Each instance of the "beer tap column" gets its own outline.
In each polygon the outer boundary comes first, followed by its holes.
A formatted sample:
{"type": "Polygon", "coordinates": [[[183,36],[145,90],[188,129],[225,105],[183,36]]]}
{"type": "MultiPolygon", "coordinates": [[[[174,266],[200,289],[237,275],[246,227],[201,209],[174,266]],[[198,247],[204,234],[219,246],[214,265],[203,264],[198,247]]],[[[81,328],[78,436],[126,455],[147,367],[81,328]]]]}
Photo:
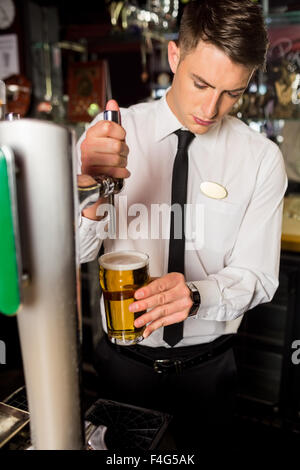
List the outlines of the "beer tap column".
{"type": "Polygon", "coordinates": [[[9,315],[17,313],[17,318],[30,419],[31,440],[34,450],[79,450],[84,448],[84,430],[81,403],[81,327],[79,261],[77,245],[77,223],[78,209],[75,176],[76,157],[73,151],[75,147],[74,133],[64,127],[48,122],[30,119],[16,119],[0,122],[0,228],[0,238],[2,249],[0,253],[0,311],[9,315]],[[27,282],[23,283],[23,273],[27,273],[27,282]]]}

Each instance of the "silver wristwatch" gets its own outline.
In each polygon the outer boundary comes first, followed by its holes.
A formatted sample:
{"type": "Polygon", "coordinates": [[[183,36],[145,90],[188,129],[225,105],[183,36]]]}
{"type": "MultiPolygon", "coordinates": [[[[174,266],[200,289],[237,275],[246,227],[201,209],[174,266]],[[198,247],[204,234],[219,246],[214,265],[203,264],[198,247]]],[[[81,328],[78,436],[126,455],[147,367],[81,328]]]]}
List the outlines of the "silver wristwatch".
{"type": "Polygon", "coordinates": [[[188,317],[196,315],[201,303],[201,299],[199,291],[195,285],[191,282],[186,282],[187,286],[189,289],[191,294],[191,298],[193,302],[193,304],[191,308],[188,317]]]}

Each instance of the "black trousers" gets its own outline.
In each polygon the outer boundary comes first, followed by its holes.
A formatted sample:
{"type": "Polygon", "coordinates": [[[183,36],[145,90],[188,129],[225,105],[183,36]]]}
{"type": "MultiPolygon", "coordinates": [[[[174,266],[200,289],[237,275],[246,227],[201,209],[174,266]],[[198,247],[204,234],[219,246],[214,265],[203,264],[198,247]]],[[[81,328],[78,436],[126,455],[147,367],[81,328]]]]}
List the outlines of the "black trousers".
{"type": "Polygon", "coordinates": [[[171,414],[173,418],[170,425],[170,430],[176,445],[176,449],[200,449],[205,443],[215,442],[219,439],[232,439],[234,410],[237,380],[236,365],[232,347],[194,366],[185,368],[178,374],[174,371],[158,374],[150,364],[146,364],[144,359],[153,359],[174,357],[185,361],[192,355],[202,354],[207,345],[203,345],[171,349],[161,348],[151,348],[143,346],[125,347],[112,345],[105,335],[100,341],[96,350],[95,367],[99,375],[99,397],[165,412],[171,414]],[[130,355],[123,353],[124,348],[131,348],[130,355]]]}

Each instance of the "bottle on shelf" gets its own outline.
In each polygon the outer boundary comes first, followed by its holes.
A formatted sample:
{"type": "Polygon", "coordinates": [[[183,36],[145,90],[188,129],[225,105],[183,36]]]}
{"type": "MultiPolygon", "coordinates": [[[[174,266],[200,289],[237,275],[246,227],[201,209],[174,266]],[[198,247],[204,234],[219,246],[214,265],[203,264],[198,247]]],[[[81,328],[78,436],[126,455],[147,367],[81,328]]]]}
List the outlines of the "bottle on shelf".
{"type": "Polygon", "coordinates": [[[6,107],[6,88],[5,84],[1,79],[0,81],[0,120],[4,120],[5,119],[6,107]]]}

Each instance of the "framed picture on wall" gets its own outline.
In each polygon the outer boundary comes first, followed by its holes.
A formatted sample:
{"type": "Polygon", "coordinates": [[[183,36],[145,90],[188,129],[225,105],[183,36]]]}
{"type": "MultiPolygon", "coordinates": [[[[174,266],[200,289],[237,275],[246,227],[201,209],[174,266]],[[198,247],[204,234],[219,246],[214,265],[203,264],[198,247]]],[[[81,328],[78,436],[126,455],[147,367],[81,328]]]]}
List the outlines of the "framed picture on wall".
{"type": "Polygon", "coordinates": [[[99,112],[103,111],[105,105],[107,84],[108,66],[105,60],[100,61],[84,62],[75,62],[70,64],[68,70],[68,93],[69,97],[68,112],[68,118],[70,122],[90,122],[99,112]]]}

